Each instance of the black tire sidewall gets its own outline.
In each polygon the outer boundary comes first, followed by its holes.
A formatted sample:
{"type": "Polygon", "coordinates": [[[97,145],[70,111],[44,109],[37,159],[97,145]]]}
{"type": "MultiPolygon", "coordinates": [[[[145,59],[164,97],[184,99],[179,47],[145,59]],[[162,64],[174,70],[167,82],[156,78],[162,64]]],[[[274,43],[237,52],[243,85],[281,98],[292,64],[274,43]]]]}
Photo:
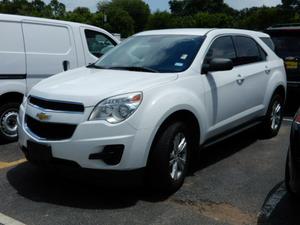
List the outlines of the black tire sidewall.
{"type": "Polygon", "coordinates": [[[148,180],[153,188],[168,192],[173,192],[179,189],[182,185],[184,181],[186,175],[188,171],[191,155],[192,143],[193,145],[192,137],[188,128],[184,122],[174,122],[167,126],[164,130],[160,135],[154,144],[151,150],[150,157],[147,169],[148,180]],[[187,141],[187,157],[186,161],[185,168],[179,180],[173,180],[170,174],[169,162],[170,158],[170,154],[173,149],[173,141],[176,135],[181,132],[184,134],[187,141]]]}
{"type": "MultiPolygon", "coordinates": [[[[8,112],[8,110],[14,111],[18,112],[19,111],[20,103],[16,102],[11,102],[13,103],[7,103],[1,106],[0,107],[0,120],[1,120],[4,114],[8,112]]],[[[10,137],[8,136],[0,130],[0,139],[4,141],[13,142],[11,141],[15,141],[19,138],[17,136],[15,137],[10,137]]]]}

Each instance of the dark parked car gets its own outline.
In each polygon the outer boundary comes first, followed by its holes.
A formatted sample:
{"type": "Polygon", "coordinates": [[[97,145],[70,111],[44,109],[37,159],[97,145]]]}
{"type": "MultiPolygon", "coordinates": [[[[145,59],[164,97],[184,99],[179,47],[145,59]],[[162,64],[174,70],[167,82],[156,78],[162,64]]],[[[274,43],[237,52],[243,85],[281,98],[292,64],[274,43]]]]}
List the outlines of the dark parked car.
{"type": "Polygon", "coordinates": [[[270,27],[266,31],[271,37],[274,43],[275,47],[275,51],[279,57],[281,57],[284,61],[287,74],[287,80],[289,88],[300,88],[300,24],[285,24],[281,25],[278,25],[270,27]]]}
{"type": "Polygon", "coordinates": [[[300,194],[300,110],[299,108],[298,112],[295,117],[292,125],[290,139],[290,145],[287,158],[286,167],[285,180],[287,188],[287,189],[291,194],[298,195],[300,194]]]}

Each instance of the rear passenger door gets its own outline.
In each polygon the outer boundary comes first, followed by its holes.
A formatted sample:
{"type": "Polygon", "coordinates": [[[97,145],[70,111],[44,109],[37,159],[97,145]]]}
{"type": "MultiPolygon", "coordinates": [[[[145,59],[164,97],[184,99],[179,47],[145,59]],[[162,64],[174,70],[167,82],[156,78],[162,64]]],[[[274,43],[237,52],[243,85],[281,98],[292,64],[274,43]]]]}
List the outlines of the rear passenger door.
{"type": "Polygon", "coordinates": [[[242,94],[244,103],[243,109],[245,116],[254,117],[258,115],[262,112],[264,108],[263,103],[268,80],[268,76],[271,71],[268,67],[267,60],[267,56],[263,49],[259,45],[253,38],[246,36],[235,36],[233,37],[237,53],[236,70],[241,78],[243,79],[244,93],[242,94]]]}
{"type": "Polygon", "coordinates": [[[85,55],[86,63],[87,65],[93,63],[97,60],[103,55],[117,45],[116,41],[115,41],[110,37],[104,33],[87,28],[81,27],[81,35],[83,40],[83,44],[85,55]]]}
{"type": "Polygon", "coordinates": [[[76,51],[74,41],[72,34],[72,28],[67,26],[56,24],[43,24],[31,22],[23,21],[23,28],[26,52],[27,74],[27,88],[29,92],[30,88],[42,79],[46,78],[55,74],[62,72],[66,69],[72,69],[77,67],[77,62],[76,51]]]}

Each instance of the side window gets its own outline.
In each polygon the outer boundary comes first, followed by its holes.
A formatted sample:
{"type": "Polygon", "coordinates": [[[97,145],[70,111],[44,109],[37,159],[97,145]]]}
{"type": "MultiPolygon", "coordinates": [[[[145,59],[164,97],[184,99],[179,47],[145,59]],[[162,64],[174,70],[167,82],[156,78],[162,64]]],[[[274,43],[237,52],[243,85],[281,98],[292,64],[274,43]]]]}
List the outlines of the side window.
{"type": "Polygon", "coordinates": [[[211,59],[216,58],[225,58],[233,60],[233,62],[234,62],[236,58],[236,54],[232,39],[230,36],[225,36],[223,37],[217,38],[213,43],[209,49],[205,59],[205,63],[209,63],[211,59]]]}
{"type": "Polygon", "coordinates": [[[114,41],[105,35],[101,33],[95,31],[89,30],[85,30],[85,34],[87,42],[88,48],[91,54],[99,58],[103,55],[108,51],[113,48],[116,44],[114,41]]]}
{"type": "Polygon", "coordinates": [[[275,46],[271,38],[267,37],[261,37],[260,39],[269,47],[274,51],[275,51],[275,46]]]}
{"type": "Polygon", "coordinates": [[[238,37],[234,37],[235,42],[237,51],[237,65],[241,65],[253,63],[257,62],[264,61],[266,57],[266,55],[264,52],[252,38],[247,37],[237,36],[238,37]]]}

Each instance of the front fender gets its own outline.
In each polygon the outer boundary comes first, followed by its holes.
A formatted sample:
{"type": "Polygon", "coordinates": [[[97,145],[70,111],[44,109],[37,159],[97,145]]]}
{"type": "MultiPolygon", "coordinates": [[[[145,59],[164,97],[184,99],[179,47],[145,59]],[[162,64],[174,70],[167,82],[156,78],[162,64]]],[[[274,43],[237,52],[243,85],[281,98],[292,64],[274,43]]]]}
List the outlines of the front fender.
{"type": "Polygon", "coordinates": [[[25,94],[26,90],[26,81],[25,79],[15,80],[11,79],[13,80],[4,80],[0,82],[0,96],[4,94],[14,92],[18,93],[25,94]]]}
{"type": "Polygon", "coordinates": [[[152,143],[157,132],[160,127],[167,118],[174,113],[181,110],[187,110],[194,114],[198,121],[200,129],[200,142],[199,144],[203,143],[208,125],[207,124],[206,114],[203,102],[202,103],[201,93],[199,90],[200,95],[198,97],[196,92],[191,90],[179,87],[174,86],[167,88],[163,87],[144,93],[143,103],[136,113],[128,122],[137,129],[145,131],[143,134],[149,136],[144,138],[149,142],[145,143],[147,147],[145,154],[145,160],[147,159],[152,143]]]}

